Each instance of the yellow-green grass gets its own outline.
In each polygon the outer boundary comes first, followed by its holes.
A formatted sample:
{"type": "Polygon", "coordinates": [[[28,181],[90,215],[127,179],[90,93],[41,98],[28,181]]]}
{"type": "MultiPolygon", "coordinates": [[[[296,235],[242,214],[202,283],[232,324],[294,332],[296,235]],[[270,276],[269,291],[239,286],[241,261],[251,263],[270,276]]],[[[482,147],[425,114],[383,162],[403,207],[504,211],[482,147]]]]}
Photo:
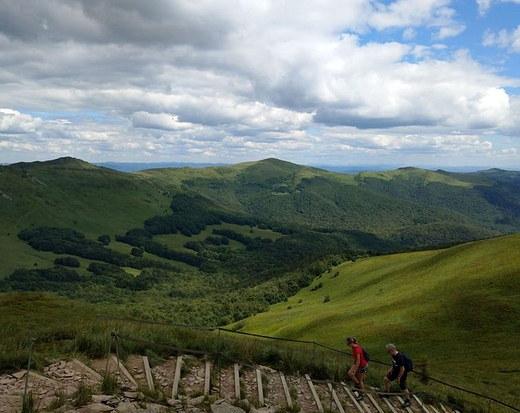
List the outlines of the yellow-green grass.
{"type": "MultiPolygon", "coordinates": [[[[2,258],[2,270],[0,274],[0,279],[6,278],[13,272],[18,269],[37,269],[50,268],[54,266],[55,259],[59,257],[67,256],[67,254],[56,254],[52,252],[34,250],[31,246],[19,239],[16,234],[0,234],[0,255],[2,258]]],[[[130,254],[132,247],[123,243],[112,241],[108,247],[121,253],[130,254]]],[[[80,267],[75,269],[78,273],[86,275],[90,273],[86,270],[93,260],[86,259],[75,256],[80,263],[80,267]]],[[[171,263],[171,260],[163,259],[152,254],[145,253],[144,256],[151,259],[164,262],[171,263]]],[[[141,272],[134,269],[125,268],[126,272],[136,275],[141,272]]],[[[185,266],[181,262],[176,266],[185,266]]]]}
{"type": "MultiPolygon", "coordinates": [[[[359,175],[362,181],[365,178],[377,178],[385,181],[389,181],[394,179],[411,180],[425,184],[434,182],[443,183],[453,186],[470,187],[474,185],[473,183],[459,180],[452,174],[439,173],[439,172],[410,167],[408,168],[402,168],[394,170],[382,172],[361,172],[359,175]]],[[[484,179],[481,179],[478,183],[483,184],[484,179]]]]}
{"type": "Polygon", "coordinates": [[[315,280],[311,286],[301,291],[286,302],[271,306],[269,312],[257,315],[241,322],[241,331],[273,336],[315,341],[338,349],[345,349],[344,338],[353,334],[367,347],[374,359],[384,362],[388,360],[385,350],[385,343],[393,342],[416,360],[427,360],[429,372],[432,377],[491,396],[516,401],[520,400],[520,354],[518,348],[520,333],[520,234],[466,244],[444,250],[418,252],[376,257],[341,264],[315,280]],[[315,289],[321,283],[323,287],[315,289]]]}
{"type": "Polygon", "coordinates": [[[26,243],[20,240],[15,233],[5,234],[7,233],[0,233],[0,255],[2,262],[0,274],[0,279],[6,278],[9,275],[16,269],[25,268],[45,268],[52,267],[54,259],[58,256],[49,252],[36,251],[26,243]]]}
{"type": "Polygon", "coordinates": [[[0,295],[0,308],[2,312],[1,326],[2,336],[0,343],[0,370],[5,371],[10,371],[24,367],[28,360],[30,344],[34,343],[32,366],[38,370],[48,364],[53,356],[63,357],[64,353],[69,357],[76,356],[75,342],[71,339],[75,337],[89,337],[93,339],[95,335],[101,335],[101,347],[108,349],[107,331],[111,328],[108,323],[98,319],[97,315],[108,311],[107,307],[69,300],[45,293],[5,293],[0,295]]]}
{"type": "MultiPolygon", "coordinates": [[[[182,250],[195,253],[191,250],[184,247],[184,244],[189,241],[204,241],[207,237],[214,236],[213,231],[214,229],[231,230],[242,235],[252,238],[258,237],[272,239],[273,241],[284,236],[282,234],[266,229],[261,229],[257,227],[252,228],[248,226],[226,223],[216,225],[209,225],[200,233],[189,237],[180,233],[154,236],[154,241],[162,243],[168,247],[175,250],[182,250]]],[[[230,240],[229,248],[246,248],[243,244],[234,240],[230,240]]]]}

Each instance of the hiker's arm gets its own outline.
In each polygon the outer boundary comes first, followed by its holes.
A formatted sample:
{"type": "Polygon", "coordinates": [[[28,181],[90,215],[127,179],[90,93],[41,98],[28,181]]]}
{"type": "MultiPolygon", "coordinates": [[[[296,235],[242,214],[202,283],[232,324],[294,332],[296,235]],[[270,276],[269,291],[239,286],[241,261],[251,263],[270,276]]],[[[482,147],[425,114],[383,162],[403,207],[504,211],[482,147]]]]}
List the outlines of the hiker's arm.
{"type": "Polygon", "coordinates": [[[356,354],[354,359],[354,363],[351,367],[349,371],[349,375],[354,375],[357,371],[359,367],[360,361],[360,355],[358,354],[356,354]]]}
{"type": "Polygon", "coordinates": [[[405,369],[405,367],[404,366],[400,366],[399,372],[398,376],[396,380],[399,381],[400,381],[401,378],[404,373],[405,369]]]}

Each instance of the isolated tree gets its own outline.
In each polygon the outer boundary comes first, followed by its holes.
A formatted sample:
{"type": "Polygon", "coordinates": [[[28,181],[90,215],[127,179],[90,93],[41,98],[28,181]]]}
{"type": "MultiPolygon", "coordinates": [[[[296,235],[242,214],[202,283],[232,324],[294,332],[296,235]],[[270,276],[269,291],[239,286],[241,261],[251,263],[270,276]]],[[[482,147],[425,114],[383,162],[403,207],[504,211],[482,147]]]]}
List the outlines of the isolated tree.
{"type": "Polygon", "coordinates": [[[142,248],[133,247],[131,250],[131,255],[135,256],[136,257],[142,257],[144,252],[142,248]]]}
{"type": "Polygon", "coordinates": [[[98,237],[98,241],[104,245],[109,245],[109,244],[111,241],[111,239],[109,235],[101,235],[98,237]]]}

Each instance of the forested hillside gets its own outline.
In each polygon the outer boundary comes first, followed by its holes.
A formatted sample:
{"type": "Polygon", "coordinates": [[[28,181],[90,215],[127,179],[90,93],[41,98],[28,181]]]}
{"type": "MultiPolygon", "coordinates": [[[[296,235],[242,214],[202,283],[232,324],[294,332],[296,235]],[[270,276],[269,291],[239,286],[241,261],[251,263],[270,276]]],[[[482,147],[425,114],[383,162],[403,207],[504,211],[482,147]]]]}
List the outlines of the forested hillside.
{"type": "Polygon", "coordinates": [[[520,173],[496,170],[465,174],[407,168],[381,173],[340,174],[272,159],[235,165],[203,168],[169,168],[126,173],[92,165],[74,158],[61,158],[54,161],[16,164],[0,167],[0,205],[2,216],[0,239],[0,274],[2,291],[50,291],[70,298],[118,305],[118,310],[140,317],[201,324],[226,324],[266,310],[270,304],[285,300],[307,285],[319,274],[338,263],[363,257],[410,250],[437,248],[520,231],[520,173]]]}

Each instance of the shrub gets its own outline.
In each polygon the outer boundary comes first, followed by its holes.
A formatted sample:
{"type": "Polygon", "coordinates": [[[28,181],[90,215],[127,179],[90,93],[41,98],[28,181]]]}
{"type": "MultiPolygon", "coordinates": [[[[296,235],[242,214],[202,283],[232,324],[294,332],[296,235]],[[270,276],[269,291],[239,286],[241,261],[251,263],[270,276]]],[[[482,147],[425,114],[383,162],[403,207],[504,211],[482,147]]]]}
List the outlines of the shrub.
{"type": "Polygon", "coordinates": [[[106,341],[106,336],[99,335],[95,334],[91,334],[87,335],[83,335],[77,338],[77,350],[84,354],[87,357],[91,359],[97,359],[105,357],[108,347],[106,341]]]}
{"type": "Polygon", "coordinates": [[[84,385],[86,384],[81,383],[76,391],[73,395],[74,402],[73,403],[74,407],[81,407],[86,405],[92,402],[93,391],[91,387],[84,385]]]}
{"type": "Polygon", "coordinates": [[[106,394],[113,395],[117,393],[118,389],[118,384],[116,376],[106,375],[103,378],[101,385],[101,389],[104,394],[106,394]]]}
{"type": "Polygon", "coordinates": [[[55,397],[51,402],[48,407],[48,410],[54,411],[63,406],[66,404],[67,396],[67,395],[64,391],[60,390],[56,390],[54,395],[55,397]]]}

